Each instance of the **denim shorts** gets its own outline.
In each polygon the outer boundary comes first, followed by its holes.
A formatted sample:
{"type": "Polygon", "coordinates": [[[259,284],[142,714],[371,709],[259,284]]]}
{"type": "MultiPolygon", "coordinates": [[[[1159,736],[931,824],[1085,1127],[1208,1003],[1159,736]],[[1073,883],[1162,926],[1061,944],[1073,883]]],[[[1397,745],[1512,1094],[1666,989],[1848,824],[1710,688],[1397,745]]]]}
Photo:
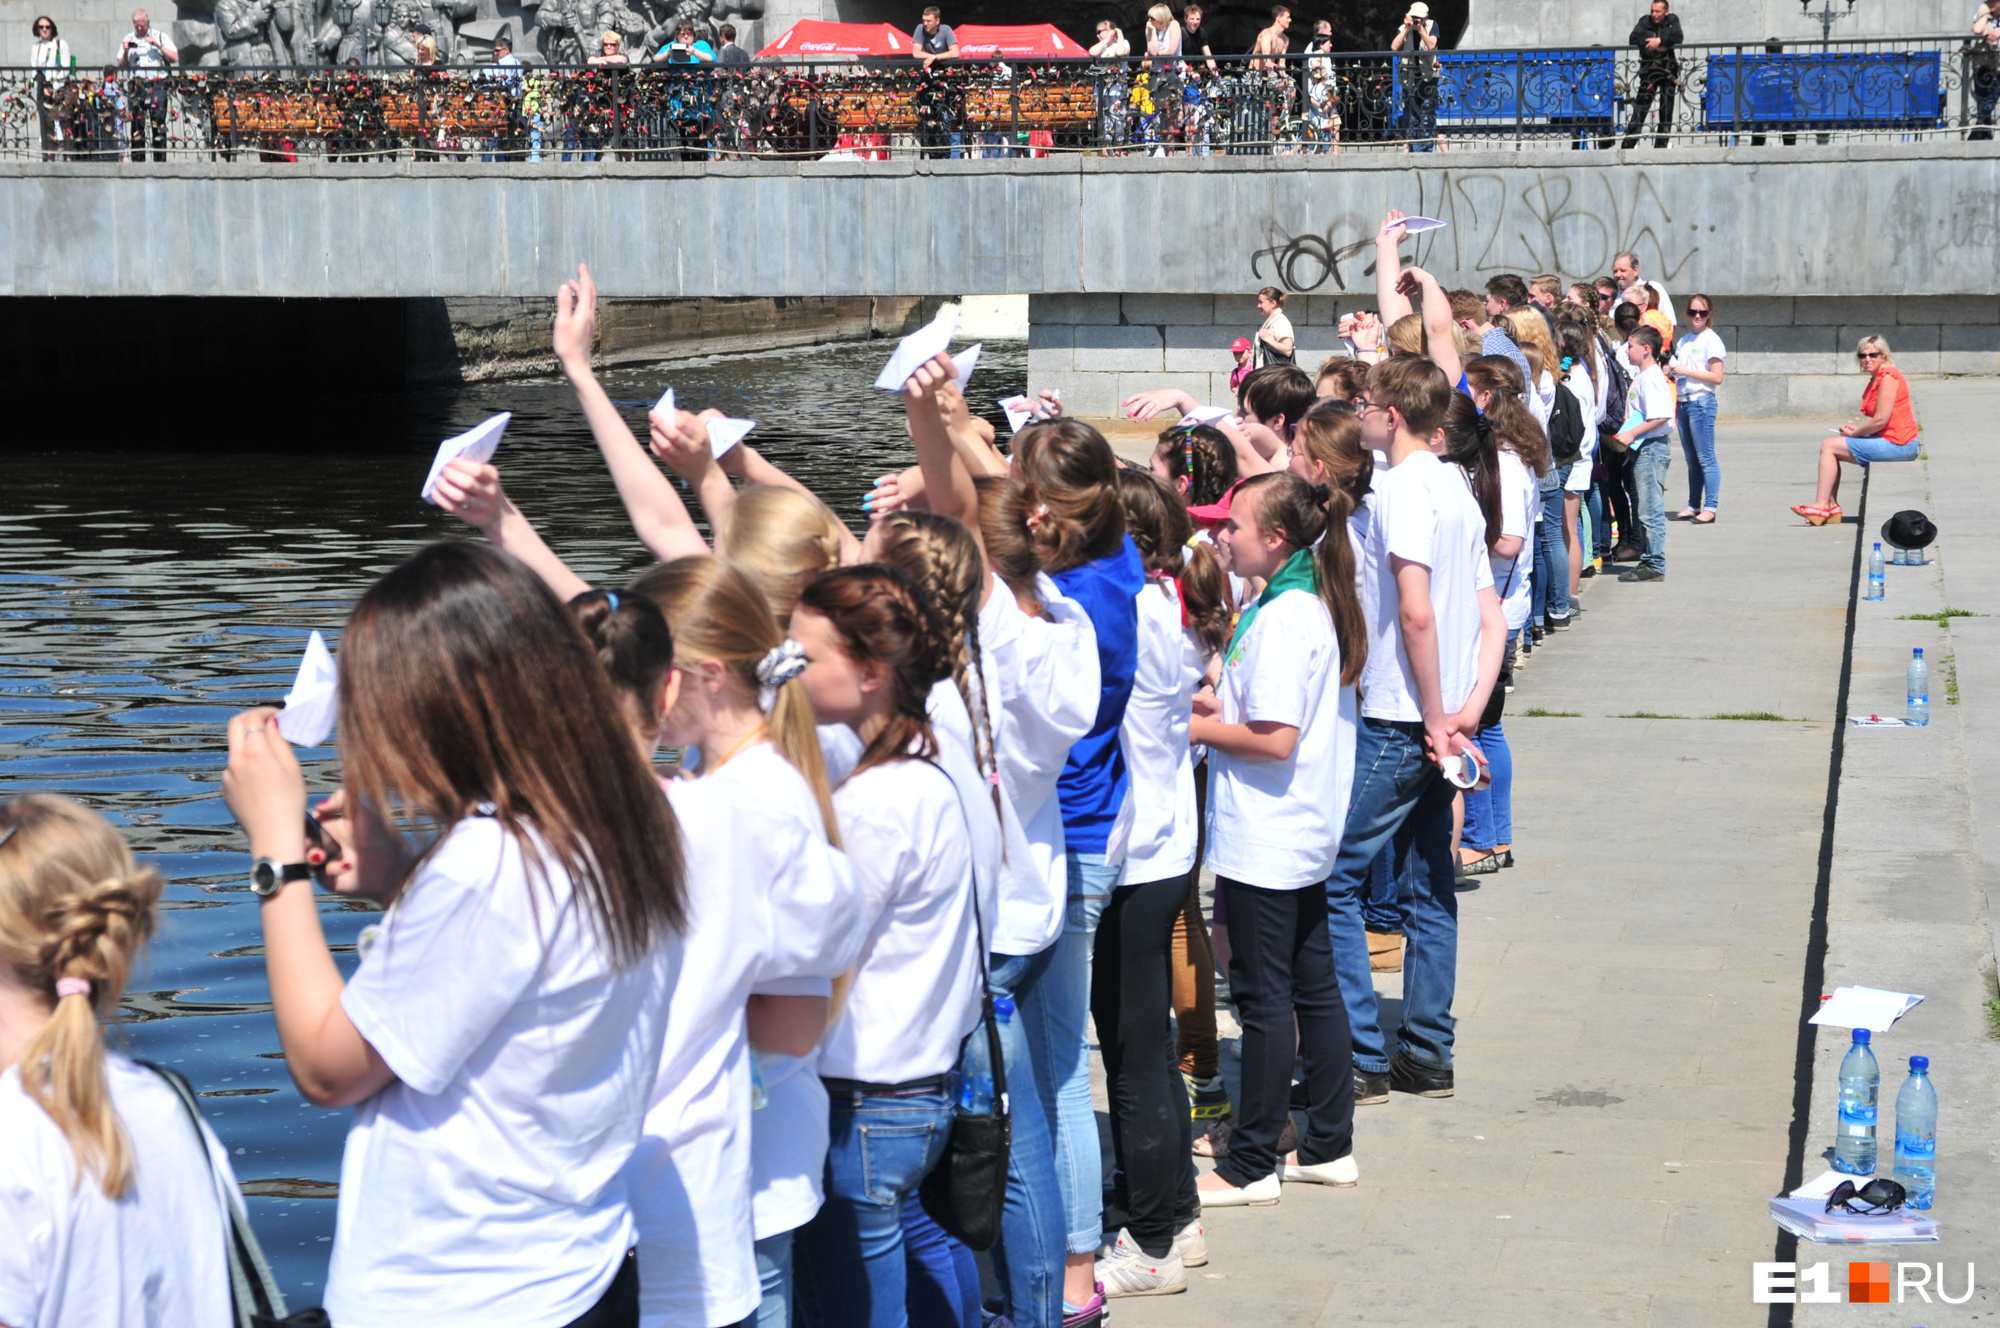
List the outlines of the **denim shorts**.
{"type": "Polygon", "coordinates": [[[1904,444],[1895,444],[1882,437],[1848,437],[1847,442],[1850,451],[1857,463],[1863,466],[1876,462],[1915,461],[1920,450],[1921,440],[1920,435],[1904,444]]]}

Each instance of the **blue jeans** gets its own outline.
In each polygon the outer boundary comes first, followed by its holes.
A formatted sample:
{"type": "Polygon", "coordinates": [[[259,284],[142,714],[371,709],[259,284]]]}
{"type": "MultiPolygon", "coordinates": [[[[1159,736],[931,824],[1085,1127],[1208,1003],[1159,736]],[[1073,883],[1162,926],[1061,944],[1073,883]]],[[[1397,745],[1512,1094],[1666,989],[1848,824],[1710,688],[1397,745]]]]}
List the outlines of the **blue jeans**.
{"type": "Polygon", "coordinates": [[[1069,852],[1067,856],[1068,898],[1063,931],[1048,953],[1047,968],[1025,994],[1019,1009],[1037,1081],[1047,1086],[1053,1109],[1051,1124],[1056,1167],[1065,1213],[1065,1250],[1071,1254],[1096,1253],[1102,1234],[1102,1156],[1090,1086],[1087,1031],[1092,953],[1097,922],[1117,881],[1118,866],[1107,864],[1104,855],[1069,852]]]}
{"type": "Polygon", "coordinates": [[[1387,1071],[1390,1059],[1379,1017],[1361,914],[1361,902],[1372,865],[1386,843],[1392,845],[1406,940],[1403,1022],[1397,1036],[1407,1058],[1432,1068],[1451,1065],[1457,934],[1457,909],[1450,847],[1453,789],[1426,755],[1422,725],[1363,718],[1356,741],[1354,782],[1347,819],[1333,872],[1326,883],[1335,973],[1350,1022],[1355,1068],[1375,1074],[1387,1071]]]}
{"type": "Polygon", "coordinates": [[[1465,790],[1464,795],[1464,818],[1461,842],[1468,848],[1490,852],[1501,844],[1512,845],[1511,796],[1512,759],[1502,724],[1498,722],[1476,734],[1476,744],[1489,761],[1490,787],[1482,790],[1465,790]]]}
{"type": "Polygon", "coordinates": [[[1589,527],[1591,535],[1591,545],[1587,547],[1593,558],[1607,557],[1612,548],[1610,522],[1606,516],[1607,505],[1602,485],[1594,483],[1586,496],[1586,506],[1589,516],[1589,527]]]}
{"type": "Polygon", "coordinates": [[[1720,470],[1715,447],[1716,397],[1710,393],[1679,401],[1678,428],[1689,471],[1689,491],[1688,508],[1695,511],[1714,510],[1719,506],[1720,470]]]}
{"type": "Polygon", "coordinates": [[[951,1097],[942,1090],[895,1096],[831,1093],[825,1204],[813,1219],[795,1232],[795,1311],[806,1328],[907,1328],[907,1286],[902,1209],[946,1147],[952,1119],[951,1097]]]}
{"type": "MultiPolygon", "coordinates": [[[[1036,1073],[1025,1018],[1020,1013],[999,1025],[1013,1116],[1007,1192],[1000,1242],[991,1253],[1008,1316],[1017,1328],[1060,1328],[1066,1216],[1053,1146],[1055,1094],[1036,1073]]],[[[1054,945],[1034,956],[991,955],[989,982],[994,996],[1013,999],[1019,1012],[1054,957],[1054,945]]],[[[968,1073],[989,1073],[990,1052],[982,1031],[976,1028],[967,1043],[964,1063],[968,1073]]]]}
{"type": "Polygon", "coordinates": [[[762,1292],[762,1299],[755,1315],[756,1328],[790,1328],[792,1300],[792,1253],[794,1232],[787,1231],[755,1241],[755,1254],[762,1292]]]}
{"type": "Polygon", "coordinates": [[[1571,471],[1570,465],[1551,469],[1540,481],[1541,518],[1535,529],[1536,544],[1534,566],[1533,621],[1539,622],[1544,615],[1553,619],[1567,618],[1569,611],[1568,583],[1569,579],[1568,551],[1564,536],[1564,486],[1571,471]]]}
{"type": "Polygon", "coordinates": [[[1666,483],[1671,460],[1667,439],[1663,436],[1647,440],[1632,449],[1639,510],[1637,515],[1645,536],[1645,549],[1640,561],[1645,567],[1664,573],[1666,532],[1665,497],[1666,483]]]}
{"type": "Polygon", "coordinates": [[[913,1328],[981,1328],[979,1273],[972,1250],[942,1229],[914,1198],[903,1206],[902,1217],[907,1282],[906,1303],[913,1328]]]}
{"type": "Polygon", "coordinates": [[[1398,889],[1394,866],[1393,846],[1385,843],[1370,868],[1367,885],[1362,902],[1362,914],[1366,930],[1388,935],[1400,935],[1402,931],[1402,912],[1398,902],[1398,889]]]}

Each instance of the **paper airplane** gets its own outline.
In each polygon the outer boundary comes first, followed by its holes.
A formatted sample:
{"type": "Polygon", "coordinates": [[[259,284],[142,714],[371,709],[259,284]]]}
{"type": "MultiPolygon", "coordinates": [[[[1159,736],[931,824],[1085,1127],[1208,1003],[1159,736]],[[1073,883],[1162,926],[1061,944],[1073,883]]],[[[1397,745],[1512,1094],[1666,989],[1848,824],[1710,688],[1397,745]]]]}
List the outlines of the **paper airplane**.
{"type": "Polygon", "coordinates": [[[1199,406],[1184,413],[1180,421],[1182,425],[1213,424],[1220,420],[1231,418],[1236,413],[1227,408],[1212,406],[1199,406]]]}
{"type": "Polygon", "coordinates": [[[1447,223],[1441,220],[1418,216],[1409,216],[1402,219],[1401,223],[1407,235],[1413,235],[1437,229],[1443,228],[1447,223]]]}
{"type": "Polygon", "coordinates": [[[719,419],[711,419],[706,422],[708,439],[713,457],[719,458],[733,448],[751,431],[756,427],[756,421],[726,417],[719,419]]]}
{"type": "Polygon", "coordinates": [[[511,418],[511,412],[503,412],[484,421],[469,431],[441,443],[421,492],[421,497],[426,501],[435,502],[435,488],[446,463],[458,456],[465,456],[480,464],[489,461],[495,452],[511,418]]]}
{"type": "Polygon", "coordinates": [[[316,747],[322,745],[334,726],[337,708],[337,674],[334,660],[320,633],[314,630],[310,637],[295,680],[277,717],[278,728],[287,740],[300,747],[316,747]]]}
{"type": "Polygon", "coordinates": [[[1000,399],[997,403],[1005,413],[1011,433],[1017,433],[1036,418],[1038,406],[1035,401],[1024,395],[1016,395],[1000,399]]]}
{"type": "Polygon", "coordinates": [[[1810,1019],[1810,1023],[1849,1028],[1866,1028],[1874,1032],[1885,1032],[1906,1012],[1925,998],[1918,995],[1857,986],[1842,986],[1822,1002],[1820,1010],[1810,1019]]]}
{"type": "Polygon", "coordinates": [[[954,385],[962,395],[965,391],[967,383],[977,364],[983,349],[983,343],[976,343],[965,351],[952,358],[954,369],[954,385]]]}
{"type": "Polygon", "coordinates": [[[947,349],[960,311],[958,305],[946,305],[932,322],[903,338],[875,382],[875,387],[899,392],[918,366],[947,349]]]}
{"type": "Polygon", "coordinates": [[[674,390],[669,386],[656,404],[653,410],[666,416],[671,420],[675,416],[676,406],[674,390]]]}

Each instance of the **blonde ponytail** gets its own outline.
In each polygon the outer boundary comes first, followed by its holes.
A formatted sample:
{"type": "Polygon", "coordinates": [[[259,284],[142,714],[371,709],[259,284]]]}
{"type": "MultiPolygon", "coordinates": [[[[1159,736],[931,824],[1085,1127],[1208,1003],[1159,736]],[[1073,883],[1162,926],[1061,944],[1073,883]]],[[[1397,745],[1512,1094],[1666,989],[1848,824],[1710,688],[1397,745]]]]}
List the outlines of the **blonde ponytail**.
{"type": "Polygon", "coordinates": [[[28,794],[0,804],[0,960],[10,964],[23,984],[46,992],[54,1005],[51,1019],[25,1046],[19,1068],[23,1090],[50,1116],[69,1142],[78,1162],[75,1183],[91,1172],[109,1198],[121,1198],[132,1184],[133,1164],[129,1143],[110,1100],[97,1015],[115,1009],[135,961],[154,931],[162,881],[154,868],[138,868],[121,836],[99,815],[65,798],[28,794]]]}

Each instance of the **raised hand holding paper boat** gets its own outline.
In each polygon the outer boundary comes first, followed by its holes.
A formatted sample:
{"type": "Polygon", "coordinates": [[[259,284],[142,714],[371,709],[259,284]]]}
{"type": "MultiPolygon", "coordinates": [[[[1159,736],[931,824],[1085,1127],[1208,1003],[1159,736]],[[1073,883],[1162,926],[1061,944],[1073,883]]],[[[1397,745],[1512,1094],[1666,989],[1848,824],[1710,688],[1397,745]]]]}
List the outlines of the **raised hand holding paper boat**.
{"type": "Polygon", "coordinates": [[[337,672],[334,660],[320,632],[312,631],[295,680],[276,719],[279,730],[288,741],[300,747],[316,747],[323,744],[334,726],[337,710],[337,672]]]}
{"type": "Polygon", "coordinates": [[[511,412],[503,412],[489,418],[470,430],[441,443],[421,491],[422,499],[435,503],[435,487],[446,462],[463,455],[479,463],[489,462],[496,451],[511,418],[511,412]]]}
{"type": "Polygon", "coordinates": [[[932,322],[903,338],[874,383],[877,388],[899,391],[918,367],[946,350],[956,326],[959,310],[958,305],[946,305],[932,322]]]}

